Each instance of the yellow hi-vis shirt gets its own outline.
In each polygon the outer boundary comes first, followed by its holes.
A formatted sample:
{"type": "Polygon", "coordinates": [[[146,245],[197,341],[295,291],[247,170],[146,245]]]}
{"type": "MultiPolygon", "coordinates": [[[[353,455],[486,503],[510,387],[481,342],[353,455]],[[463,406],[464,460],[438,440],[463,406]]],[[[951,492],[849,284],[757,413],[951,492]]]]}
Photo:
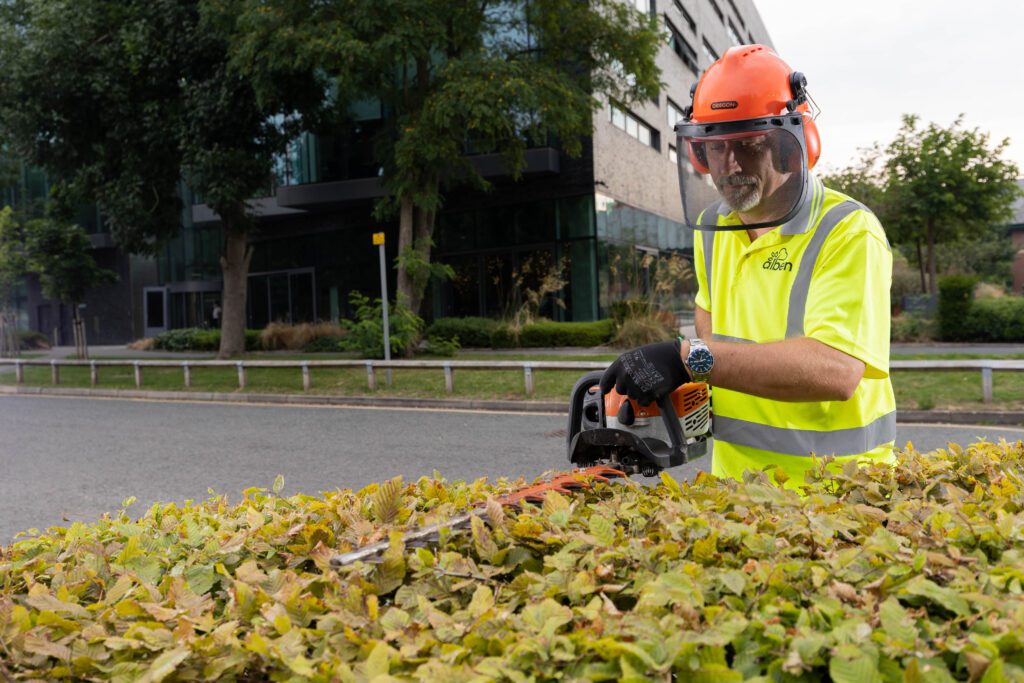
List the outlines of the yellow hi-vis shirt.
{"type": "MultiPolygon", "coordinates": [[[[761,470],[769,465],[778,466],[791,478],[786,486],[799,487],[812,463],[809,455],[836,455],[838,466],[850,459],[892,462],[895,433],[895,400],[889,376],[891,250],[882,227],[871,211],[847,196],[826,188],[812,175],[804,205],[794,219],[751,242],[746,230],[698,232],[694,240],[695,266],[699,287],[695,303],[711,314],[713,340],[764,344],[802,336],[815,339],[865,362],[865,373],[852,398],[846,401],[782,402],[712,386],[713,432],[713,475],[741,478],[744,470],[761,470]]],[[[718,211],[718,225],[739,224],[739,217],[721,202],[706,211],[718,211]]]]}

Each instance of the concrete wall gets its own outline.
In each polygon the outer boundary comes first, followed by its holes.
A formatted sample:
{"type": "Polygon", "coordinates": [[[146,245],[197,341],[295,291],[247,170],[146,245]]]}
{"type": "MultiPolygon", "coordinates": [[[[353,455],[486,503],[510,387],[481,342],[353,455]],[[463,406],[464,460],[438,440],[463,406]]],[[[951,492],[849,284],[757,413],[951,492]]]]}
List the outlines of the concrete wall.
{"type": "MultiPolygon", "coordinates": [[[[664,45],[657,56],[657,64],[662,73],[663,88],[657,102],[634,103],[630,112],[661,134],[659,150],[645,145],[610,123],[609,104],[605,104],[594,116],[594,178],[595,190],[620,202],[678,221],[683,221],[677,166],[669,159],[669,145],[675,145],[675,136],[668,119],[668,98],[680,109],[688,104],[690,87],[698,77],[668,45],[664,45]]],[[[697,53],[697,64],[701,72],[711,64],[702,47],[705,39],[719,57],[732,43],[726,29],[730,17],[744,43],[752,37],[759,43],[771,45],[771,41],[751,0],[733,0],[743,19],[741,24],[728,0],[715,0],[725,16],[726,22],[721,21],[708,0],[679,0],[696,25],[694,32],[673,0],[656,0],[656,10],[663,28],[666,17],[697,53]]]]}

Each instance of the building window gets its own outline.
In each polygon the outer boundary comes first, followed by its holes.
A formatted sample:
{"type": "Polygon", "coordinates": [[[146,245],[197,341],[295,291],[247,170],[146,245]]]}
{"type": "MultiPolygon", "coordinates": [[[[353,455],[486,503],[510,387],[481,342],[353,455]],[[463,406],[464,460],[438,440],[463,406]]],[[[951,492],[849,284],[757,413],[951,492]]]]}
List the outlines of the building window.
{"type": "Polygon", "coordinates": [[[712,47],[707,40],[708,39],[703,39],[702,46],[704,54],[707,59],[709,64],[715,62],[719,57],[716,51],[712,47]]]}
{"type": "Polygon", "coordinates": [[[666,18],[666,25],[670,33],[668,44],[673,50],[683,61],[690,70],[696,75],[699,71],[696,52],[682,36],[678,29],[666,18]]]}
{"type": "Polygon", "coordinates": [[[668,157],[672,163],[678,163],[678,156],[676,147],[673,145],[669,145],[668,150],[668,157]]]}
{"type": "Polygon", "coordinates": [[[721,21],[725,24],[725,18],[723,13],[721,9],[716,0],[708,0],[711,6],[721,21]]]}
{"type": "Polygon", "coordinates": [[[684,115],[682,109],[672,101],[668,99],[667,104],[667,110],[668,122],[670,129],[674,130],[676,124],[684,119],[684,115]]]}
{"type": "Polygon", "coordinates": [[[660,133],[631,113],[620,108],[613,103],[610,107],[610,121],[613,125],[644,144],[660,151],[660,133]]]}
{"type": "Polygon", "coordinates": [[[740,12],[736,6],[734,0],[727,0],[730,6],[734,12],[741,25],[745,29],[746,27],[745,22],[740,12]]]}
{"type": "Polygon", "coordinates": [[[674,4],[677,9],[678,10],[689,27],[691,31],[696,32],[696,24],[690,13],[685,8],[680,0],[674,0],[674,4]]]}
{"type": "Polygon", "coordinates": [[[732,41],[734,45],[742,45],[742,40],[739,35],[739,32],[736,28],[731,19],[727,23],[727,32],[731,41],[732,41]]]}

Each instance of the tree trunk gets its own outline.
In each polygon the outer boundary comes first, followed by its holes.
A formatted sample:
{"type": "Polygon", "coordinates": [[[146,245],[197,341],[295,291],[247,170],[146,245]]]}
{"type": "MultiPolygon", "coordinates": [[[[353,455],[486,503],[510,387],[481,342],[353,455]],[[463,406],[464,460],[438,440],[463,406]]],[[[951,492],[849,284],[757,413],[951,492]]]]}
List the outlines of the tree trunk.
{"type": "Polygon", "coordinates": [[[224,359],[245,352],[247,278],[253,250],[248,241],[248,233],[233,230],[228,221],[223,221],[225,236],[224,252],[220,260],[223,276],[221,327],[221,336],[218,358],[224,359]]]}
{"type": "Polygon", "coordinates": [[[922,245],[919,237],[916,241],[918,263],[919,269],[921,288],[922,294],[928,293],[928,290],[926,280],[926,264],[922,252],[922,245]]]}
{"type": "MultiPolygon", "coordinates": [[[[420,314],[425,291],[430,279],[429,265],[431,257],[432,238],[436,214],[435,210],[416,207],[410,198],[402,198],[400,202],[400,219],[398,248],[399,260],[397,279],[397,296],[416,315],[420,314]],[[412,270],[402,257],[409,249],[415,252],[412,270]]],[[[419,189],[419,193],[425,195],[436,195],[438,191],[438,180],[433,177],[425,181],[419,189]]]]}
{"type": "MultiPolygon", "coordinates": [[[[423,263],[429,263],[431,258],[432,237],[434,224],[435,212],[431,210],[417,210],[416,213],[414,248],[423,263]]],[[[419,278],[414,278],[413,294],[410,298],[409,306],[413,313],[420,315],[426,288],[429,283],[429,271],[424,271],[419,278]]]]}
{"type": "Polygon", "coordinates": [[[935,231],[934,220],[930,218],[927,228],[927,253],[929,277],[929,294],[937,294],[937,270],[935,256],[935,231]]]}
{"type": "MultiPolygon", "coordinates": [[[[400,199],[399,231],[397,252],[400,256],[409,248],[413,248],[414,236],[414,206],[410,196],[405,196],[400,199]]],[[[406,266],[400,260],[397,272],[396,295],[397,301],[412,302],[414,286],[413,279],[406,266]]]]}
{"type": "Polygon", "coordinates": [[[0,357],[8,357],[15,358],[19,356],[20,352],[16,330],[16,321],[17,317],[15,313],[8,309],[0,309],[0,357]]]}

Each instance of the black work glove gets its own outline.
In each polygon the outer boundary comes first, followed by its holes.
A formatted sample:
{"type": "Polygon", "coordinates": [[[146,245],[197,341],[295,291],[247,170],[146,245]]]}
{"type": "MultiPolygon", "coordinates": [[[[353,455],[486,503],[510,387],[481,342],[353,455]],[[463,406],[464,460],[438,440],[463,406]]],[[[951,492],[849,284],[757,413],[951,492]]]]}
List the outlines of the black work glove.
{"type": "Polygon", "coordinates": [[[608,393],[614,385],[617,392],[645,406],[670,393],[683,384],[690,381],[690,376],[680,356],[680,342],[676,340],[645,345],[624,353],[607,368],[600,381],[600,389],[603,395],[608,393]]]}

